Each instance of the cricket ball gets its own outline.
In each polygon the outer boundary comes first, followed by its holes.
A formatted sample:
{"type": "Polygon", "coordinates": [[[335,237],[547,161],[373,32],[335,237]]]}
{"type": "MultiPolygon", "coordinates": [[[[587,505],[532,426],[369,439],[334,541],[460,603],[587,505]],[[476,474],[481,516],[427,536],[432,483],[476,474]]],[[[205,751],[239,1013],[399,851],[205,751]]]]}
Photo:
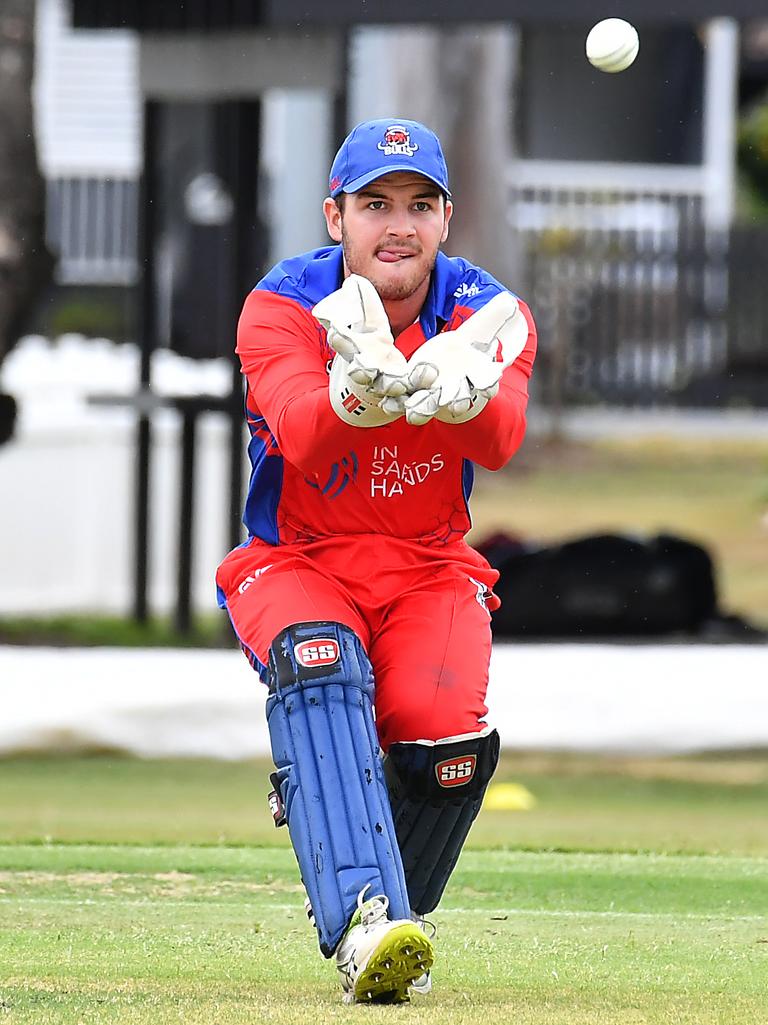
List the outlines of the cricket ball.
{"type": "Polygon", "coordinates": [[[588,34],[586,41],[586,55],[590,63],[603,72],[616,73],[624,70],[632,64],[639,52],[639,40],[637,31],[629,22],[618,18],[609,18],[596,23],[588,34]]]}

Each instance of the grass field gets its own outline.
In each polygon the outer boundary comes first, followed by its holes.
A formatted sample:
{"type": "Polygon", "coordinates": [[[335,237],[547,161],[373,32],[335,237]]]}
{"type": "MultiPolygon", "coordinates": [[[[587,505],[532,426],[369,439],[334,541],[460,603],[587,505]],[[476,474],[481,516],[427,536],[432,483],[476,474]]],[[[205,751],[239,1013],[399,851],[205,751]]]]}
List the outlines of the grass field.
{"type": "Polygon", "coordinates": [[[438,928],[434,995],[402,1008],[342,1007],[332,967],[320,957],[302,911],[303,893],[285,831],[273,829],[265,804],[266,763],[144,762],[107,757],[0,760],[0,1023],[12,1025],[165,1025],[172,1022],[243,1025],[259,1022],[399,1021],[477,1025],[490,1019],[525,1025],[757,1025],[768,1022],[768,759],[757,755],[736,757],[634,760],[544,756],[505,757],[496,780],[522,782],[537,800],[530,812],[483,811],[442,906],[433,916],[438,928]]]}

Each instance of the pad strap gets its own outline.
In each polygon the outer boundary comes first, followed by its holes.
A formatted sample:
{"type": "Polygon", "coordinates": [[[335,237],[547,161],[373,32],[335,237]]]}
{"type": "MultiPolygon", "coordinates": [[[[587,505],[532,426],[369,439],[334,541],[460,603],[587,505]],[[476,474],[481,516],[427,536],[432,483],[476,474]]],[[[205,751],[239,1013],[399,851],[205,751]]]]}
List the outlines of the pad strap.
{"type": "Polygon", "coordinates": [[[370,894],[389,897],[391,918],[409,918],[408,896],[381,761],[372,710],[373,680],[370,663],[361,642],[350,628],[337,623],[319,622],[294,625],[277,635],[270,648],[267,717],[278,786],[294,850],[315,917],[322,953],[330,958],[347,927],[360,891],[370,884],[370,894]]]}

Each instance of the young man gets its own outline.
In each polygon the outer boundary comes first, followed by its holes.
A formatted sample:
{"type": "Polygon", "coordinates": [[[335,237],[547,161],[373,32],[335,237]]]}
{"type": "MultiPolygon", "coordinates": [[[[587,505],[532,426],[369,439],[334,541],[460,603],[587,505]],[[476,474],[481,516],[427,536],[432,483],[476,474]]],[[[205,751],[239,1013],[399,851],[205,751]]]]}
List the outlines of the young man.
{"type": "Polygon", "coordinates": [[[437,136],[416,121],[380,120],[359,124],[343,143],[333,163],[324,213],[333,246],[286,260],[272,270],[245,300],[236,344],[248,385],[246,405],[253,471],[244,516],[250,539],[224,559],[217,576],[221,604],[226,607],[246,656],[270,689],[267,706],[279,811],[284,813],[324,956],[335,956],[347,1002],[401,1002],[429,987],[434,951],[421,917],[436,908],[498,761],[499,735],[484,722],[491,640],[490,612],[499,605],[492,589],[498,575],[465,541],[474,463],[497,470],[515,453],[524,436],[527,387],[535,352],[535,330],[528,309],[487,273],[463,260],[441,254],[453,210],[445,163],[437,136]]]}

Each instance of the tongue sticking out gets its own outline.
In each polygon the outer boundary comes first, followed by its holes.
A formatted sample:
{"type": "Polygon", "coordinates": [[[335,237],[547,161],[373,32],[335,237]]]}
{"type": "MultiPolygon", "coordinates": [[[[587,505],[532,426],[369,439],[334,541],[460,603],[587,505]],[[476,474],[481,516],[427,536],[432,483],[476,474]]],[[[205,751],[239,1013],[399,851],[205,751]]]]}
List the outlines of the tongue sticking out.
{"type": "Polygon", "coordinates": [[[394,252],[382,250],[377,253],[378,259],[383,262],[390,263],[394,263],[406,258],[406,257],[394,252]]]}

